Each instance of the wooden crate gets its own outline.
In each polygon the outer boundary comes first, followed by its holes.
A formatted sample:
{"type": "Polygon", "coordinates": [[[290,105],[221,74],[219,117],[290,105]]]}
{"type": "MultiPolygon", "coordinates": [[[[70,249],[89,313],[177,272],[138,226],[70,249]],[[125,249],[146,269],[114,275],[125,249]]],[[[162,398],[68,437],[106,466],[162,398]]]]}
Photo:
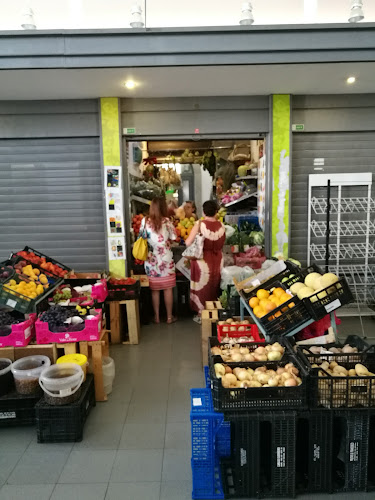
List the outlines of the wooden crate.
{"type": "Polygon", "coordinates": [[[96,401],[107,401],[107,395],[104,390],[103,369],[103,356],[108,357],[109,355],[109,349],[108,330],[102,329],[99,340],[95,341],[83,341],[79,342],[79,352],[87,357],[88,360],[92,362],[92,372],[94,376],[95,390],[95,395],[96,401]]]}
{"type": "Polygon", "coordinates": [[[122,342],[124,344],[139,344],[140,330],[139,303],[138,299],[136,300],[112,301],[110,303],[110,310],[111,344],[118,344],[122,342]],[[128,341],[122,341],[122,336],[123,328],[121,318],[121,312],[120,310],[121,306],[125,306],[127,315],[128,327],[128,341]]]}
{"type": "Polygon", "coordinates": [[[48,357],[51,361],[52,364],[56,363],[57,358],[66,354],[70,354],[78,352],[77,349],[77,343],[72,343],[58,344],[54,343],[48,344],[34,344],[32,343],[24,347],[8,347],[0,348],[0,357],[8,358],[14,361],[27,356],[38,355],[43,355],[48,357]]]}
{"type": "Polygon", "coordinates": [[[201,335],[202,357],[202,367],[207,366],[208,358],[208,338],[212,336],[212,323],[217,323],[218,319],[218,312],[222,307],[220,301],[207,301],[205,305],[206,309],[202,311],[201,316],[201,335]]]}

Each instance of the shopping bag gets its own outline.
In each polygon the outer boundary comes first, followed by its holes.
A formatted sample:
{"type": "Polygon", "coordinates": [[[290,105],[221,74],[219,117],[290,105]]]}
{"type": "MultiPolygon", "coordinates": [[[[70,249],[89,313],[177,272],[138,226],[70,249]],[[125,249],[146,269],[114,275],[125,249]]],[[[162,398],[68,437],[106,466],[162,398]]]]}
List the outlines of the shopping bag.
{"type": "Polygon", "coordinates": [[[186,248],[182,254],[182,256],[186,258],[187,259],[192,260],[203,259],[204,237],[201,233],[201,222],[199,222],[199,228],[198,233],[195,237],[194,241],[193,242],[190,246],[186,248]]]}
{"type": "Polygon", "coordinates": [[[148,256],[148,247],[147,240],[141,237],[134,244],[132,253],[134,258],[142,261],[146,261],[148,256]]]}

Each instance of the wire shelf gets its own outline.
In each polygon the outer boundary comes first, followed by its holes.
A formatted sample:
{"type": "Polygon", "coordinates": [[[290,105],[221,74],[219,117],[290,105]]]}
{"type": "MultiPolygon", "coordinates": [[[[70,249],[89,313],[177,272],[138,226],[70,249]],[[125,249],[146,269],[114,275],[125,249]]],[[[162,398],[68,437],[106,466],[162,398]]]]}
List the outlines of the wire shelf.
{"type": "MultiPolygon", "coordinates": [[[[355,236],[359,237],[367,235],[367,230],[368,224],[366,220],[361,220],[359,221],[340,221],[340,235],[344,237],[350,236],[355,236]]],[[[326,222],[322,221],[312,220],[311,223],[311,229],[316,237],[326,237],[326,222]]],[[[330,236],[337,236],[338,232],[338,221],[330,221],[330,236]]],[[[369,226],[369,236],[375,236],[375,222],[370,221],[369,226]]]]}
{"type": "MultiPolygon", "coordinates": [[[[339,255],[340,260],[351,259],[365,259],[367,254],[368,258],[375,258],[375,242],[372,246],[371,244],[367,247],[366,243],[341,243],[338,249],[336,244],[330,244],[329,247],[330,258],[332,259],[337,257],[339,255]]],[[[323,244],[311,244],[310,250],[313,257],[316,261],[324,261],[326,253],[326,246],[323,244]]]]}
{"type": "MultiPolygon", "coordinates": [[[[368,197],[357,197],[355,198],[341,198],[340,211],[342,214],[368,212],[368,197]]],[[[327,210],[327,199],[325,198],[312,197],[311,202],[311,206],[313,211],[317,214],[326,214],[327,210]]],[[[338,198],[331,198],[330,203],[330,214],[338,213],[339,203],[338,198]]],[[[375,213],[375,199],[371,198],[370,201],[370,211],[375,213]]]]}
{"type": "MultiPolygon", "coordinates": [[[[371,265],[367,266],[367,270],[365,265],[347,265],[339,264],[338,269],[338,276],[344,276],[347,280],[349,285],[364,286],[375,286],[375,265],[371,265]]],[[[329,271],[335,273],[337,272],[337,266],[331,265],[329,267],[329,271]]]]}

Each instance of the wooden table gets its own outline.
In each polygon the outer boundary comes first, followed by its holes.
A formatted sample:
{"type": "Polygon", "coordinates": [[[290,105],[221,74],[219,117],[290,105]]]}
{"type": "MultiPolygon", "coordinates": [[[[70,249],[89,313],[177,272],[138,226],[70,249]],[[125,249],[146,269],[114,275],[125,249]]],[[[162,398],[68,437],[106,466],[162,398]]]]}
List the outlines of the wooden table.
{"type": "Polygon", "coordinates": [[[14,346],[0,348],[0,357],[8,358],[14,361],[27,356],[38,355],[45,355],[50,359],[52,364],[56,363],[59,356],[58,350],[62,350],[64,355],[78,352],[77,343],[73,342],[74,343],[61,343],[41,344],[31,343],[26,346],[22,347],[12,347],[14,346]]]}
{"type": "Polygon", "coordinates": [[[139,299],[133,300],[110,301],[110,320],[111,344],[120,344],[121,342],[124,344],[139,344],[140,330],[139,305],[139,299]],[[122,341],[122,332],[123,328],[121,314],[121,308],[122,304],[126,306],[128,325],[128,331],[129,341],[122,341]]]}

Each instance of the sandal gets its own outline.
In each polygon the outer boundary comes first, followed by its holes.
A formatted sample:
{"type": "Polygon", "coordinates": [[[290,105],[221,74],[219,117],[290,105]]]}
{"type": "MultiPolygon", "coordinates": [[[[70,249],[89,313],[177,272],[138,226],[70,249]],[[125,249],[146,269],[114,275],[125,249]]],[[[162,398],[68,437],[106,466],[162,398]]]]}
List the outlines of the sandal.
{"type": "Polygon", "coordinates": [[[153,323],[156,324],[160,324],[160,320],[156,320],[156,318],[153,318],[153,323]]]}
{"type": "Polygon", "coordinates": [[[177,321],[177,317],[173,317],[175,316],[172,317],[167,319],[167,324],[171,324],[176,322],[177,321]]]}

